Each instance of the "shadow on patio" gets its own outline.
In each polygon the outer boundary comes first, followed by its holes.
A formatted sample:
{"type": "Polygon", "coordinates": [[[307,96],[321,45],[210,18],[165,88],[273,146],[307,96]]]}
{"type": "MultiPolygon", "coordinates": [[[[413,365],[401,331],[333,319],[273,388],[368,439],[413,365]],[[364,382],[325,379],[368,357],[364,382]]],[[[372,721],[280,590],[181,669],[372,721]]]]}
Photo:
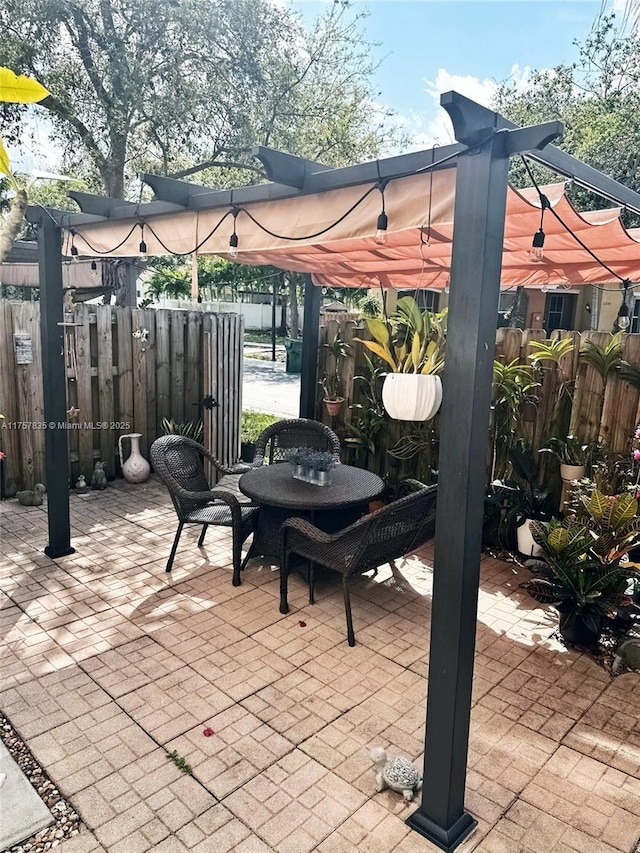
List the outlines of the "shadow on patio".
{"type": "MultiPolygon", "coordinates": [[[[393,792],[377,794],[368,748],[379,744],[419,761],[423,749],[432,552],[430,547],[353,584],[352,600],[357,646],[347,647],[340,583],[318,583],[316,605],[308,606],[306,585],[295,575],[290,579],[290,614],[279,614],[279,573],[258,560],[249,561],[241,587],[232,587],[228,530],[211,530],[204,550],[196,548],[197,529],[187,530],[171,578],[163,571],[175,529],[175,516],[164,488],[155,479],[138,487],[119,481],[104,492],[71,497],[74,555],[53,561],[42,554],[47,532],[46,508],[22,508],[13,501],[2,503],[0,706],[49,775],[78,810],[85,825],[79,835],[58,846],[63,853],[142,853],[148,851],[323,853],[415,853],[437,849],[406,827],[403,821],[415,808],[393,792]],[[193,776],[183,775],[165,755],[174,750],[190,764],[193,776]]],[[[522,577],[518,567],[485,557],[482,569],[466,805],[480,825],[459,850],[512,853],[633,851],[640,832],[640,676],[630,672],[613,680],[588,657],[567,650],[553,639],[555,621],[517,588],[522,577]]]]}

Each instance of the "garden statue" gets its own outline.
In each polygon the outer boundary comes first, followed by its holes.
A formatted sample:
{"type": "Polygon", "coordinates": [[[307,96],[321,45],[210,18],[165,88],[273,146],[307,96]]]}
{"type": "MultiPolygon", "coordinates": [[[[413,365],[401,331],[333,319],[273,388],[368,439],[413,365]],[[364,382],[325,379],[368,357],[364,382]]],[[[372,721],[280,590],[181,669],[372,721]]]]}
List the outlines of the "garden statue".
{"type": "Polygon", "coordinates": [[[97,461],[94,466],[94,469],[91,480],[91,488],[95,490],[104,490],[107,485],[107,480],[104,469],[106,463],[101,461],[97,461]]]}
{"type": "Polygon", "coordinates": [[[20,504],[24,506],[41,506],[43,502],[43,496],[46,491],[44,484],[36,483],[32,490],[17,491],[16,496],[20,504]]]}
{"type": "Polygon", "coordinates": [[[87,492],[88,488],[84,475],[80,474],[75,484],[75,489],[78,494],[83,494],[87,492]]]}
{"type": "Polygon", "coordinates": [[[373,762],[376,775],[376,789],[379,793],[387,788],[402,794],[407,802],[412,801],[415,792],[422,789],[422,776],[408,759],[400,757],[388,759],[386,751],[380,747],[376,747],[370,750],[370,756],[373,762]]]}

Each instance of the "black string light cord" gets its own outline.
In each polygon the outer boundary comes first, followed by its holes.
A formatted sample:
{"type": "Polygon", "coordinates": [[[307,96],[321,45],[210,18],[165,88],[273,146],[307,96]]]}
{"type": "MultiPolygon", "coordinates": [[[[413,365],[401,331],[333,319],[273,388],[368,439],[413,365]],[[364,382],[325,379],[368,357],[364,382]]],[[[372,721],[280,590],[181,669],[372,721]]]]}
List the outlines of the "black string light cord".
{"type": "MultiPolygon", "coordinates": [[[[520,155],[530,179],[539,196],[542,208],[541,216],[545,215],[543,210],[548,209],[551,213],[573,239],[601,266],[613,276],[619,280],[624,287],[625,293],[631,282],[620,275],[597,256],[582,240],[564,221],[551,205],[550,205],[546,196],[542,193],[528,162],[524,155],[520,155]]],[[[593,284],[592,286],[601,290],[611,292],[613,288],[607,288],[601,285],[593,284]]]]}
{"type": "Polygon", "coordinates": [[[149,222],[144,219],[139,219],[132,227],[124,239],[115,246],[106,250],[100,250],[96,248],[78,232],[71,228],[68,229],[72,235],[78,234],[93,253],[97,256],[104,256],[109,255],[116,251],[129,239],[135,228],[144,225],[154,236],[164,250],[170,254],[182,257],[190,255],[199,250],[210,238],[227,218],[232,215],[236,217],[240,212],[245,213],[254,224],[265,233],[277,239],[289,241],[303,241],[313,239],[323,235],[342,222],[375,190],[383,190],[390,181],[403,178],[433,170],[445,163],[462,155],[476,151],[492,138],[493,133],[472,146],[451,154],[416,170],[396,175],[392,178],[382,178],[365,191],[362,196],[353,203],[350,208],[335,221],[324,228],[312,234],[300,236],[292,236],[282,235],[269,229],[255,218],[247,208],[238,206],[233,207],[225,213],[213,229],[196,245],[194,249],[187,252],[178,252],[169,248],[157,234],[149,222]]]}

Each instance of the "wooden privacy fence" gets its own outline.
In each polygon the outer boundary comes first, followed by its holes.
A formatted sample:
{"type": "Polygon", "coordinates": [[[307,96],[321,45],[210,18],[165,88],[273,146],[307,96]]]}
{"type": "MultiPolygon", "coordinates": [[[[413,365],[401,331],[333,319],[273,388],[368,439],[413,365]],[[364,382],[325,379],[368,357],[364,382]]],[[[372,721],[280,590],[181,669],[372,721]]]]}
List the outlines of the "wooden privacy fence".
{"type": "MultiPolygon", "coordinates": [[[[163,417],[181,423],[197,420],[204,415],[206,443],[225,463],[238,458],[241,396],[243,317],[233,314],[210,314],[199,311],[137,309],[78,304],[65,314],[63,330],[67,380],[67,426],[71,465],[70,478],[74,481],[81,472],[89,480],[96,460],[103,460],[108,478],[114,476],[118,468],[118,437],[133,432],[142,433],[141,448],[146,457],[151,443],[162,433],[163,417]],[[209,394],[217,405],[209,410],[202,405],[209,394]]],[[[5,454],[4,469],[5,496],[11,496],[20,488],[31,488],[35,482],[45,482],[44,457],[44,433],[51,426],[44,421],[39,303],[0,302],[0,411],[6,418],[0,422],[0,445],[5,454]]]]}
{"type": "MultiPolygon", "coordinates": [[[[629,447],[629,439],[640,420],[640,393],[634,385],[622,379],[616,371],[612,371],[604,384],[597,370],[580,358],[580,349],[588,339],[602,348],[612,340],[612,334],[592,331],[583,332],[559,331],[552,333],[551,338],[571,338],[574,343],[574,351],[562,358],[558,367],[547,362],[536,373],[542,385],[533,392],[538,397],[537,414],[534,422],[520,424],[520,430],[536,450],[543,446],[548,438],[562,384],[571,391],[569,431],[586,441],[602,438],[608,450],[625,453],[629,447]]],[[[338,417],[332,418],[324,410],[320,385],[316,396],[316,417],[332,426],[344,437],[350,436],[350,425],[362,417],[362,410],[350,408],[350,404],[368,405],[363,392],[365,383],[354,381],[354,376],[366,375],[365,349],[360,343],[353,343],[353,337],[369,337],[365,324],[331,319],[320,327],[318,358],[318,378],[333,371],[333,357],[321,344],[332,341],[337,333],[351,345],[351,355],[343,373],[345,402],[338,417]]],[[[523,364],[531,364],[529,342],[546,339],[544,330],[524,330],[500,327],[496,332],[496,355],[508,363],[516,359],[523,364]]],[[[368,461],[368,468],[382,474],[388,473],[388,466],[395,463],[386,452],[404,429],[410,430],[416,426],[391,421],[390,430],[397,432],[390,439],[383,429],[376,437],[376,451],[368,461]]],[[[640,368],[640,334],[624,336],[622,359],[640,368]]],[[[421,474],[428,479],[429,472],[421,471],[421,465],[433,463],[433,459],[425,460],[417,456],[401,464],[404,473],[421,474]]],[[[375,364],[378,358],[369,354],[375,364]]]]}

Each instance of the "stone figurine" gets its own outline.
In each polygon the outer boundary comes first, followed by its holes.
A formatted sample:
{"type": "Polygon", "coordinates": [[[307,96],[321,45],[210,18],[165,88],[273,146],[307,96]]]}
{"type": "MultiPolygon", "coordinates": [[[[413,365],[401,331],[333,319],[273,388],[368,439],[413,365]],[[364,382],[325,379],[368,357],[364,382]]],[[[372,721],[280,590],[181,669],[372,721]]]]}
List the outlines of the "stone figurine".
{"type": "Polygon", "coordinates": [[[376,790],[380,792],[388,788],[402,794],[407,802],[412,801],[414,793],[422,789],[422,776],[408,759],[400,757],[388,759],[386,751],[380,747],[376,747],[370,750],[370,756],[373,762],[376,775],[376,790]]]}
{"type": "Polygon", "coordinates": [[[106,463],[98,460],[95,464],[91,480],[91,488],[95,490],[104,490],[107,486],[107,480],[104,468],[106,463]]]}
{"type": "Polygon", "coordinates": [[[43,496],[46,492],[45,485],[38,483],[34,485],[33,490],[25,490],[16,492],[16,496],[20,504],[24,506],[41,506],[43,503],[43,496]]]}
{"type": "Polygon", "coordinates": [[[75,489],[78,494],[83,494],[87,492],[88,488],[84,474],[80,474],[77,479],[75,485],[75,489]]]}

